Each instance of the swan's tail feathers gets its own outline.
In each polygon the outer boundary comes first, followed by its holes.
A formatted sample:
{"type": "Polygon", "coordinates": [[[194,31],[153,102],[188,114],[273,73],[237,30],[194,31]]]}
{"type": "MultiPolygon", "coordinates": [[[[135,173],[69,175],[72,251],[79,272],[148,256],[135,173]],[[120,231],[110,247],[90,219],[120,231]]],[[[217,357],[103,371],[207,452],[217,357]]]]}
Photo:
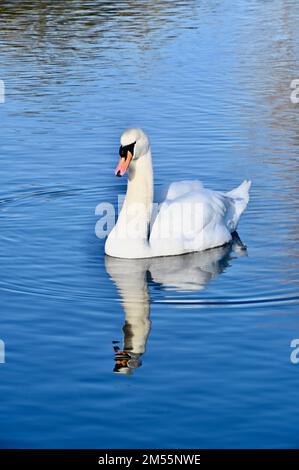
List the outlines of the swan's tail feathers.
{"type": "Polygon", "coordinates": [[[235,200],[239,200],[246,204],[244,208],[244,210],[249,201],[249,190],[251,186],[251,181],[249,180],[244,180],[239,186],[231,191],[226,193],[226,195],[235,200]]]}
{"type": "Polygon", "coordinates": [[[231,203],[227,213],[227,218],[226,222],[229,229],[232,232],[236,230],[239,220],[242,214],[246,208],[249,201],[249,190],[251,185],[251,181],[244,180],[241,185],[231,191],[226,193],[226,196],[230,198],[231,203]]]}

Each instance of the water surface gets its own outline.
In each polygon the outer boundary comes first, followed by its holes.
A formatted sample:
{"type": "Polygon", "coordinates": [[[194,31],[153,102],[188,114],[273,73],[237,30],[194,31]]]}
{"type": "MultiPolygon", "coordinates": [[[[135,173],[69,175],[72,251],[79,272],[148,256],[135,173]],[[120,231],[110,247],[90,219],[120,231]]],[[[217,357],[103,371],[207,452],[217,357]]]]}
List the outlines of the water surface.
{"type": "Polygon", "coordinates": [[[64,2],[0,1],[0,40],[1,60],[0,77],[6,84],[6,101],[0,105],[1,130],[0,215],[1,304],[0,337],[5,343],[5,364],[0,364],[0,447],[43,447],[156,448],[297,447],[299,366],[290,362],[290,341],[298,336],[298,157],[299,153],[298,106],[290,102],[290,81],[298,76],[299,50],[299,6],[295,0],[219,2],[215,1],[68,1],[64,2]],[[210,189],[229,190],[246,178],[253,180],[250,204],[237,230],[246,250],[236,240],[232,245],[204,253],[170,259],[140,261],[112,260],[104,256],[104,241],[95,237],[95,207],[101,201],[117,202],[117,194],[125,192],[126,180],[114,178],[119,136],[127,126],[142,126],[151,137],[156,185],[179,179],[200,178],[210,189]],[[133,352],[130,359],[119,354],[124,349],[133,352]]]}

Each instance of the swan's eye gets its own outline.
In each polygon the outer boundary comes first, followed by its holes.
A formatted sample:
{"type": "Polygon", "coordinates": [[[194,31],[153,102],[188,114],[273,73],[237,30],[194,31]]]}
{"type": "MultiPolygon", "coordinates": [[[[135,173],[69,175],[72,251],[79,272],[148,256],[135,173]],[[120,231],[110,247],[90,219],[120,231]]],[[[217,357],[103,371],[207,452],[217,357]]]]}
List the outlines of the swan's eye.
{"type": "Polygon", "coordinates": [[[119,153],[120,157],[126,159],[129,151],[132,154],[130,155],[134,155],[134,149],[136,142],[133,143],[125,146],[120,146],[119,153]]]}

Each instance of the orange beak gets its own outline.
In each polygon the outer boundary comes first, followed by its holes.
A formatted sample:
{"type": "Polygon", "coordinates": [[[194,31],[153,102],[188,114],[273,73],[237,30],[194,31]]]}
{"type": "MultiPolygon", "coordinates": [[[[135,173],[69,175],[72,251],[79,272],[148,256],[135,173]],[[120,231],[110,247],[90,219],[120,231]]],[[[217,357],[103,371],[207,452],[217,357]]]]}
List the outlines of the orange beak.
{"type": "Polygon", "coordinates": [[[121,157],[115,171],[115,176],[123,176],[128,168],[133,156],[133,155],[129,150],[127,153],[126,159],[125,157],[121,157]]]}

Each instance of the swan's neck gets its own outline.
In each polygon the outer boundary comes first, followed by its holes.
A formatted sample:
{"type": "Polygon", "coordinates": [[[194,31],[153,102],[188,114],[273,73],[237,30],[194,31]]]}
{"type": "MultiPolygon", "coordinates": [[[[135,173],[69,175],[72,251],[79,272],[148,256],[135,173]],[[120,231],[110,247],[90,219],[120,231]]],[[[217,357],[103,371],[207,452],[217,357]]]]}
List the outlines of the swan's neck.
{"type": "Polygon", "coordinates": [[[123,205],[116,224],[106,240],[105,249],[106,254],[116,257],[125,258],[144,258],[150,256],[150,247],[148,241],[149,230],[151,217],[153,197],[153,174],[150,148],[147,153],[137,159],[132,161],[129,168],[127,191],[123,205]]]}
{"type": "Polygon", "coordinates": [[[151,154],[150,148],[146,154],[131,162],[129,169],[127,190],[125,200],[116,225],[117,229],[122,236],[128,240],[132,240],[137,243],[138,241],[147,244],[148,238],[149,225],[151,216],[153,197],[153,174],[151,154]]]}
{"type": "Polygon", "coordinates": [[[152,165],[151,150],[149,149],[147,153],[141,157],[136,160],[131,162],[129,169],[127,191],[125,201],[126,207],[128,207],[136,204],[143,204],[148,211],[150,212],[153,199],[153,172],[152,165]]]}

